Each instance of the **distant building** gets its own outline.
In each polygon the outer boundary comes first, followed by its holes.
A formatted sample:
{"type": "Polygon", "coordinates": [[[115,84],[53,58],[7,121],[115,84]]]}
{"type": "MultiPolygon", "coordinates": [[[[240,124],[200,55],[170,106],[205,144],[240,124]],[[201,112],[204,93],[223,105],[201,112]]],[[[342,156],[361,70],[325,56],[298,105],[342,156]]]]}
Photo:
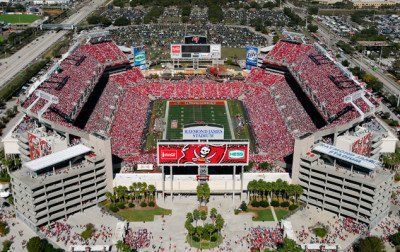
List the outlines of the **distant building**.
{"type": "Polygon", "coordinates": [[[32,2],[36,5],[57,5],[68,4],[72,1],[68,0],[35,0],[32,2]]]}
{"type": "Polygon", "coordinates": [[[351,0],[354,6],[358,8],[378,8],[384,6],[390,6],[398,4],[400,4],[400,0],[351,0]]]}
{"type": "MultiPolygon", "coordinates": [[[[382,6],[388,6],[395,5],[400,3],[400,0],[350,0],[356,8],[378,8],[382,6]]],[[[319,3],[326,4],[334,4],[338,2],[343,2],[343,0],[318,0],[319,3]]]]}
{"type": "Polygon", "coordinates": [[[318,0],[319,3],[324,4],[334,4],[338,2],[342,2],[344,0],[318,0]]]}

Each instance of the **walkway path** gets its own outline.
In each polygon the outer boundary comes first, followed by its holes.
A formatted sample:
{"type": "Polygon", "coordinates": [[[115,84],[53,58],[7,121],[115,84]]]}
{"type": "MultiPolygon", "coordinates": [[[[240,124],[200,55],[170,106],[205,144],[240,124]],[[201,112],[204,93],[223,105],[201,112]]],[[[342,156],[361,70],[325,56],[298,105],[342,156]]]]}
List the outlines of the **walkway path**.
{"type": "Polygon", "coordinates": [[[277,218],[275,211],[273,206],[271,206],[271,200],[269,195],[268,198],[268,202],[271,207],[271,211],[274,219],[274,221],[278,221],[277,218]]]}

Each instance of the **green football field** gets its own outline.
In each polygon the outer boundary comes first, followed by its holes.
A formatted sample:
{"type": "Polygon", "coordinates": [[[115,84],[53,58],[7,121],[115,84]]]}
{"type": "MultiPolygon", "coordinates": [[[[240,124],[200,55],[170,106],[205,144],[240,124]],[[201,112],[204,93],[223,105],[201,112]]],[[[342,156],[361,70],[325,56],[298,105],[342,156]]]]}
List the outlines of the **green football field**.
{"type": "Polygon", "coordinates": [[[222,104],[197,104],[193,105],[189,103],[189,104],[180,105],[176,104],[169,104],[168,118],[167,127],[166,139],[182,139],[182,129],[184,125],[195,123],[213,123],[221,125],[224,127],[224,139],[232,139],[227,113],[224,100],[222,104]],[[175,121],[176,123],[177,128],[172,128],[175,121]]]}
{"type": "Polygon", "coordinates": [[[41,18],[40,16],[31,14],[4,14],[0,15],[0,21],[3,21],[7,23],[16,24],[29,24],[41,18]]]}

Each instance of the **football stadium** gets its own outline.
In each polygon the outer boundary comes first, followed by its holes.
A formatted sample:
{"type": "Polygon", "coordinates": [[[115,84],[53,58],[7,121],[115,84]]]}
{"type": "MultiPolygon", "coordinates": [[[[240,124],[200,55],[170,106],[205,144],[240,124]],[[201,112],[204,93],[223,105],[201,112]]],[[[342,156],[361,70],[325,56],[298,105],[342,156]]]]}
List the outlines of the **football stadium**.
{"type": "Polygon", "coordinates": [[[74,140],[84,138],[86,134],[95,134],[110,139],[113,158],[114,162],[125,164],[156,164],[156,144],[158,140],[182,140],[183,129],[190,125],[212,125],[224,128],[224,135],[220,140],[246,139],[250,141],[251,156],[250,160],[256,163],[264,162],[277,163],[284,167],[291,164],[295,138],[314,133],[320,130],[332,128],[362,118],[374,111],[376,103],[357,81],[350,78],[333,62],[322,48],[316,46],[287,41],[280,41],[269,54],[265,60],[262,68],[254,68],[249,72],[244,80],[232,79],[222,82],[211,74],[181,76],[177,79],[147,76],[138,68],[132,68],[126,57],[112,41],[103,38],[75,46],[63,60],[53,70],[49,77],[34,90],[21,104],[21,109],[27,114],[26,123],[34,122],[45,125],[51,125],[52,129],[63,128],[62,132],[74,131],[69,137],[74,140]]]}
{"type": "MultiPolygon", "coordinates": [[[[336,173],[343,169],[343,179],[332,175],[332,186],[346,184],[348,170],[357,171],[348,183],[367,184],[370,192],[390,175],[380,171],[378,159],[381,152],[394,151],[396,139],[373,114],[379,109],[379,102],[365,86],[318,44],[307,44],[291,39],[281,39],[253,69],[234,71],[230,74],[219,73],[219,67],[210,62],[204,71],[162,70],[143,70],[133,65],[123,51],[108,36],[91,36],[77,41],[48,72],[36,82],[20,102],[20,109],[25,114],[5,145],[6,153],[18,153],[24,163],[22,169],[12,174],[12,178],[22,190],[18,202],[25,202],[27,197],[42,197],[43,182],[54,191],[70,190],[64,184],[79,183],[82,201],[67,207],[60,213],[41,218],[31,216],[26,204],[18,204],[17,215],[32,227],[37,227],[103,201],[107,192],[120,185],[129,186],[137,181],[155,185],[156,192],[171,194],[194,194],[199,183],[207,182],[213,194],[242,194],[251,180],[296,182],[308,190],[301,197],[305,202],[339,212],[335,204],[323,204],[330,199],[321,199],[319,183],[326,183],[325,189],[331,185],[325,179],[315,182],[330,166],[336,173]]],[[[389,208],[385,208],[375,212],[374,216],[360,215],[354,210],[346,210],[346,215],[366,223],[379,221],[389,208]]],[[[185,46],[171,45],[171,60],[176,66],[177,55],[185,46]]],[[[220,46],[212,45],[205,47],[219,57],[220,46]]],[[[360,198],[348,193],[349,202],[360,198]]]]}

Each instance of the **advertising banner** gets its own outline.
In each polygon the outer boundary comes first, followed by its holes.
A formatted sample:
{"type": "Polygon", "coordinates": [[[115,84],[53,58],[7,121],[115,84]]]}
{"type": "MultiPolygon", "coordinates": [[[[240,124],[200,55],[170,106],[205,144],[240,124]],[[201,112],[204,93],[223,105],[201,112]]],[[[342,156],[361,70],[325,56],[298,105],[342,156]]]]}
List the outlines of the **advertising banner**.
{"type": "Polygon", "coordinates": [[[187,140],[206,140],[210,139],[217,140],[223,140],[224,138],[224,129],[223,127],[204,125],[193,125],[195,126],[184,127],[183,130],[183,135],[182,139],[187,140]]]}
{"type": "Polygon", "coordinates": [[[157,159],[159,165],[172,165],[176,166],[195,165],[207,166],[208,165],[221,165],[225,166],[238,165],[248,165],[249,155],[249,146],[248,142],[222,142],[224,143],[198,142],[189,143],[181,142],[158,142],[157,159]]]}
{"type": "Polygon", "coordinates": [[[134,66],[139,66],[141,70],[142,69],[146,69],[146,56],[145,47],[143,46],[139,46],[137,47],[133,47],[134,62],[134,66]]]}
{"type": "Polygon", "coordinates": [[[252,46],[246,46],[246,69],[250,70],[252,67],[256,67],[258,62],[258,47],[252,46]]]}

